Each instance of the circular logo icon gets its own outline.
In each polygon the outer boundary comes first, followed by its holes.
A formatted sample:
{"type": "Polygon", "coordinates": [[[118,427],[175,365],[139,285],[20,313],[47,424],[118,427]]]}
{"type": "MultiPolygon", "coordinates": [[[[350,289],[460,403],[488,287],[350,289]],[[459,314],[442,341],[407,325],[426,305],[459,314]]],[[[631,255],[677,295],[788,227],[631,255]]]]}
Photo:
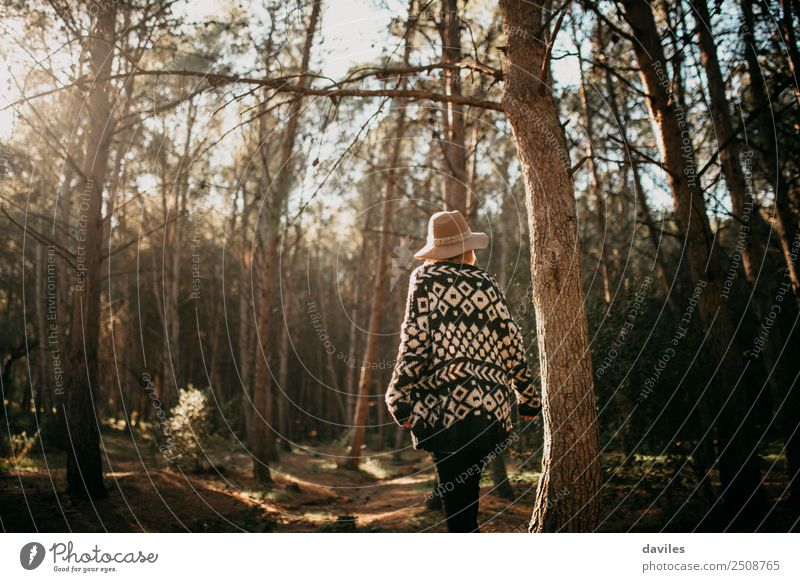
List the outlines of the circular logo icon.
{"type": "Polygon", "coordinates": [[[30,542],[23,546],[20,552],[20,562],[23,568],[27,570],[33,570],[40,566],[45,557],[45,549],[43,545],[37,542],[30,542]]]}

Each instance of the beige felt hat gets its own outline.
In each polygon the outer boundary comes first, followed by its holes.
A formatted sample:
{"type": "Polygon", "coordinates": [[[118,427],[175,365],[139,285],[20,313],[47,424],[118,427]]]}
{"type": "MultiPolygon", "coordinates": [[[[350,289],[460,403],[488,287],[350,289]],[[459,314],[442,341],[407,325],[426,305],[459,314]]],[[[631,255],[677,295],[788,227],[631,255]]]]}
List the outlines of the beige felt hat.
{"type": "Polygon", "coordinates": [[[426,244],[413,255],[418,259],[446,259],[455,257],[469,250],[484,249],[489,245],[489,238],[487,234],[479,232],[472,232],[466,220],[459,210],[438,212],[432,215],[429,221],[427,240],[426,244]]]}

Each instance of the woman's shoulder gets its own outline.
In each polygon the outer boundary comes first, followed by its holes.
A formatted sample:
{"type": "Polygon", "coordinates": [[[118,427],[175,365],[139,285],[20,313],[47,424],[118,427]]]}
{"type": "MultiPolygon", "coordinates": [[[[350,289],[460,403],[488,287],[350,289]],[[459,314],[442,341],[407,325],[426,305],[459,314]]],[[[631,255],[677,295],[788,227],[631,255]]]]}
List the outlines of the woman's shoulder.
{"type": "Polygon", "coordinates": [[[442,262],[426,262],[414,269],[411,274],[411,280],[437,280],[441,282],[454,283],[460,280],[475,280],[484,282],[499,289],[497,282],[489,273],[480,266],[463,263],[453,263],[444,261],[442,262]]]}

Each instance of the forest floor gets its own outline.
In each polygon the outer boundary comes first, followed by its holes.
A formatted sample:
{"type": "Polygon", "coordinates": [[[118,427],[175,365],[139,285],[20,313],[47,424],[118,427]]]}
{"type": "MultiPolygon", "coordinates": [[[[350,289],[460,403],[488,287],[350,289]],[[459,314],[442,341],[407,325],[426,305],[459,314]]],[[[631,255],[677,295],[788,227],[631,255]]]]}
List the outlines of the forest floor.
{"type": "MultiPolygon", "coordinates": [[[[93,502],[75,501],[61,493],[65,488],[65,453],[30,454],[19,466],[0,472],[0,531],[85,532],[193,531],[200,532],[266,531],[291,532],[342,531],[390,532],[445,531],[442,511],[427,509],[425,499],[435,486],[435,474],[426,453],[406,449],[399,457],[389,454],[373,454],[365,459],[359,472],[337,467],[344,450],[336,446],[321,446],[284,452],[273,468],[274,485],[267,489],[257,487],[251,476],[251,463],[246,454],[230,454],[235,447],[218,443],[207,448],[215,467],[203,473],[188,473],[164,466],[149,447],[120,432],[103,432],[103,442],[107,457],[106,476],[109,497],[93,502]]],[[[517,499],[509,501],[493,494],[487,481],[480,507],[483,531],[510,531],[523,529],[530,515],[535,488],[522,485],[517,499]]]]}
{"type": "MultiPolygon", "coordinates": [[[[17,532],[183,532],[327,532],[445,532],[442,511],[426,507],[425,501],[435,485],[435,475],[427,454],[409,449],[398,455],[371,452],[358,472],[337,467],[343,448],[324,445],[284,452],[273,468],[274,484],[266,490],[254,485],[248,456],[229,443],[217,442],[207,448],[215,468],[203,473],[187,473],[162,465],[153,449],[124,431],[103,431],[103,441],[107,461],[106,481],[110,495],[96,502],[74,501],[65,495],[64,452],[33,453],[15,467],[4,465],[0,471],[0,531],[17,532]]],[[[705,508],[697,495],[688,495],[674,479],[662,480],[653,468],[660,463],[649,463],[647,472],[639,477],[634,470],[606,476],[600,531],[691,531],[705,508]]],[[[512,460],[508,467],[515,498],[505,499],[496,494],[486,470],[482,483],[480,513],[482,532],[524,532],[534,500],[538,474],[518,469],[512,460]]],[[[760,530],[788,531],[796,518],[778,500],[768,522],[760,530]]],[[[768,490],[780,496],[780,483],[767,483],[768,490]]]]}

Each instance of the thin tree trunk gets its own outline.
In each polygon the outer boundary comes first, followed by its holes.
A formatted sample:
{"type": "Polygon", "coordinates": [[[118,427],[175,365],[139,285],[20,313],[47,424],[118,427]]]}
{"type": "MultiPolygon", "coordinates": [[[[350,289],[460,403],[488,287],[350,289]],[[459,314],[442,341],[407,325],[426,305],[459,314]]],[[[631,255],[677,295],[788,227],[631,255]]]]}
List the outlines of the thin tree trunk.
{"type": "Polygon", "coordinates": [[[250,207],[247,197],[247,189],[243,186],[241,194],[242,203],[239,248],[238,310],[239,314],[238,345],[238,373],[241,386],[241,400],[245,435],[251,435],[252,417],[252,359],[254,351],[251,322],[254,311],[251,289],[247,284],[252,266],[252,256],[249,237],[249,225],[250,207]]]}
{"type": "Polygon", "coordinates": [[[727,515],[751,518],[760,514],[766,501],[761,479],[760,462],[756,447],[758,442],[746,415],[747,407],[744,394],[743,368],[734,333],[733,314],[723,295],[726,271],[720,249],[714,242],[696,169],[694,151],[689,140],[687,149],[686,111],[664,85],[666,60],[650,5],[634,0],[623,0],[624,15],[638,41],[633,46],[639,65],[641,80],[648,94],[647,103],[657,133],[663,163],[672,193],[682,237],[687,241],[687,256],[695,290],[699,293],[698,308],[702,322],[708,328],[714,327],[708,335],[708,349],[718,367],[712,380],[716,404],[722,409],[715,421],[720,474],[727,515]]]}
{"type": "MultiPolygon", "coordinates": [[[[442,143],[446,165],[444,178],[446,204],[448,209],[461,211],[467,217],[471,211],[467,206],[467,157],[465,133],[464,105],[447,102],[442,113],[444,136],[442,143]]],[[[458,10],[458,0],[442,0],[442,19],[440,24],[443,63],[456,64],[461,58],[460,28],[461,20],[458,10]]],[[[442,73],[445,95],[462,95],[460,70],[443,69],[442,73]]]]}
{"type": "Polygon", "coordinates": [[[759,268],[764,251],[763,246],[757,236],[750,236],[751,229],[758,231],[760,215],[755,208],[752,189],[748,190],[742,166],[739,142],[734,130],[729,103],[726,96],[724,80],[717,55],[716,44],[711,27],[711,20],[706,0],[691,0],[691,5],[695,10],[698,21],[697,30],[701,59],[706,75],[710,99],[710,108],[712,113],[717,140],[720,145],[719,157],[723,174],[730,193],[733,213],[739,222],[739,237],[744,239],[740,245],[743,270],[747,281],[752,285],[757,284],[755,270],[759,268]]]}
{"type": "Polygon", "coordinates": [[[595,217],[597,224],[597,240],[600,272],[604,302],[609,305],[612,299],[609,266],[607,232],[607,206],[602,187],[602,183],[596,161],[594,146],[595,141],[594,122],[595,113],[592,108],[587,91],[584,69],[584,59],[573,20],[573,33],[577,50],[579,63],[580,91],[581,102],[584,116],[584,126],[587,144],[585,153],[592,179],[591,186],[595,201],[595,217]]]}
{"type": "Polygon", "coordinates": [[[385,305],[386,288],[388,283],[390,243],[390,232],[393,205],[393,201],[396,196],[397,169],[406,125],[406,112],[400,103],[397,123],[391,145],[392,150],[389,158],[386,185],[382,202],[382,227],[378,252],[378,261],[375,277],[367,340],[363,365],[361,366],[355,413],[353,420],[353,437],[344,466],[351,469],[358,469],[360,465],[373,375],[372,363],[376,361],[377,355],[380,325],[385,305]]]}
{"type": "MultiPolygon", "coordinates": [[[[290,103],[287,114],[288,118],[279,151],[279,172],[275,180],[265,188],[265,198],[258,220],[258,224],[257,287],[258,299],[256,303],[259,349],[256,357],[253,396],[254,409],[257,416],[251,424],[250,442],[255,478],[258,483],[267,484],[272,482],[268,464],[277,459],[278,454],[275,439],[276,429],[271,425],[273,417],[272,412],[275,388],[270,361],[277,351],[269,348],[277,339],[273,331],[275,321],[277,280],[279,276],[278,253],[281,243],[281,219],[294,177],[294,153],[303,98],[299,95],[290,103]]],[[[321,2],[315,2],[312,6],[299,73],[306,73],[309,67],[310,57],[321,10],[321,2]]],[[[261,115],[260,149],[264,174],[268,175],[270,161],[266,142],[267,134],[265,130],[266,116],[261,115]]],[[[297,81],[298,86],[305,86],[308,77],[302,76],[297,81]]]]}
{"type": "Polygon", "coordinates": [[[753,108],[758,114],[753,122],[760,137],[762,155],[767,177],[772,186],[775,200],[775,230],[779,238],[796,301],[800,301],[800,275],[797,268],[797,259],[792,257],[792,248],[798,233],[798,222],[792,211],[789,199],[789,184],[784,174],[778,152],[779,145],[777,139],[774,120],[771,116],[772,110],[766,82],[762,74],[758,59],[757,44],[754,34],[753,0],[741,0],[744,27],[742,27],[746,58],[750,80],[750,91],[753,108]]]}
{"type": "Polygon", "coordinates": [[[45,290],[50,294],[51,284],[46,275],[49,263],[47,255],[48,250],[43,244],[37,244],[35,251],[36,255],[35,272],[35,301],[36,305],[35,318],[36,336],[38,340],[38,347],[36,360],[37,366],[35,397],[37,424],[42,423],[49,427],[53,400],[53,386],[50,381],[50,374],[48,373],[50,352],[47,348],[49,344],[45,313],[48,303],[45,297],[45,290]]]}
{"type": "MultiPolygon", "coordinates": [[[[364,286],[361,282],[365,279],[362,274],[363,267],[366,257],[368,239],[366,235],[362,233],[362,238],[355,275],[353,282],[354,288],[354,296],[353,307],[350,314],[349,347],[347,362],[346,383],[348,392],[347,405],[348,410],[355,410],[355,405],[358,389],[355,385],[355,372],[357,368],[357,355],[359,351],[358,331],[359,327],[358,323],[362,304],[362,290],[364,286]]],[[[372,206],[368,212],[367,223],[369,223],[373,208],[372,206]]]]}
{"type": "MultiPolygon", "coordinates": [[[[653,248],[654,258],[654,266],[665,298],[669,308],[674,311],[676,310],[671,291],[672,276],[664,261],[664,252],[661,248],[660,233],[657,233],[650,209],[648,200],[642,185],[638,162],[634,159],[629,161],[635,198],[653,248]]],[[[629,143],[627,127],[628,123],[628,116],[620,111],[617,95],[617,89],[611,70],[606,65],[604,75],[608,103],[612,116],[620,129],[622,142],[627,145],[629,143]]],[[[596,46],[601,55],[606,47],[603,24],[598,22],[598,40],[596,46]]]]}
{"type": "MultiPolygon", "coordinates": [[[[386,288],[388,284],[390,243],[390,228],[396,192],[398,175],[397,169],[406,128],[405,100],[395,99],[392,106],[398,108],[398,116],[393,137],[391,141],[391,149],[387,165],[386,184],[382,201],[381,230],[377,265],[364,361],[361,367],[353,424],[352,441],[343,466],[349,469],[358,469],[361,463],[362,453],[373,373],[372,363],[376,362],[381,319],[385,306],[386,288]]],[[[411,0],[408,13],[410,18],[406,21],[404,57],[403,62],[408,64],[412,47],[411,39],[414,14],[414,0],[411,0]]],[[[401,77],[398,83],[398,90],[404,90],[406,86],[406,77],[401,77]]]]}
{"type": "Polygon", "coordinates": [[[800,78],[800,53],[797,42],[795,25],[793,16],[792,5],[792,0],[781,0],[782,17],[780,25],[781,35],[786,46],[788,71],[791,77],[790,85],[793,89],[798,105],[800,105],[800,84],[797,83],[800,78]]]}
{"type": "Polygon", "coordinates": [[[531,241],[531,272],[539,349],[543,395],[544,446],[542,471],[529,530],[534,532],[571,531],[591,531],[597,526],[601,474],[592,369],[580,269],[580,241],[578,237],[577,212],[566,141],[551,90],[548,46],[552,41],[548,17],[541,5],[520,0],[502,0],[500,6],[507,46],[503,68],[505,81],[503,104],[515,137],[528,194],[527,201],[531,241]]]}

